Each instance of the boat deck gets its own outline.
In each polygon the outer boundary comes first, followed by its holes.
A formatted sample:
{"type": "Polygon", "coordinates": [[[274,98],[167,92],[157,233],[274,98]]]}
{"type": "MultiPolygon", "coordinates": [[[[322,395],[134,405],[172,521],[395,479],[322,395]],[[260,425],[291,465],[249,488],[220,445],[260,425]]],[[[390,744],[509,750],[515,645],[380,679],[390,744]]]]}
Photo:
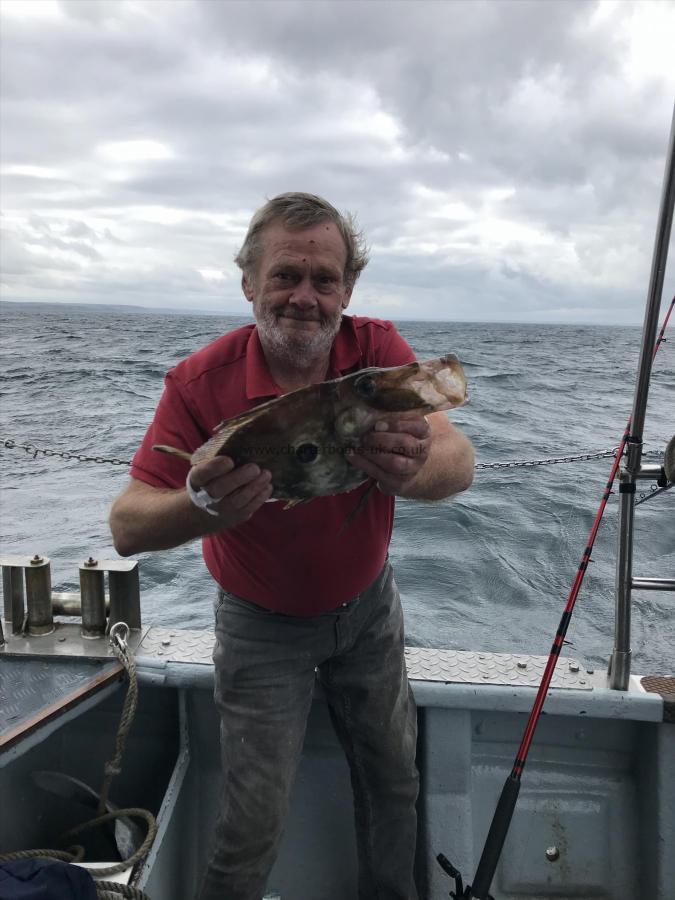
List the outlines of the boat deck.
{"type": "MultiPolygon", "coordinates": [[[[629,692],[608,691],[605,672],[590,671],[573,658],[561,658],[537,731],[516,810],[492,891],[497,900],[542,900],[553,897],[622,899],[634,895],[673,900],[675,861],[665,848],[675,845],[675,728],[664,721],[668,702],[632,677],[629,692]]],[[[407,648],[408,668],[419,711],[418,763],[421,775],[418,880],[423,900],[446,900],[452,885],[434,860],[441,851],[463,870],[466,881],[472,877],[503,782],[510,771],[546,657],[407,648]]],[[[150,855],[133,878],[154,900],[188,900],[193,893],[208,852],[220,792],[219,727],[212,699],[212,633],[150,626],[132,635],[140,684],[139,708],[128,742],[122,773],[112,787],[117,805],[142,806],[157,814],[159,831],[150,855]]],[[[53,634],[31,639],[12,636],[0,654],[0,696],[12,699],[3,709],[0,730],[15,737],[0,747],[0,792],[13,815],[0,822],[1,851],[46,845],[48,832],[59,833],[66,810],[48,802],[31,781],[32,771],[46,769],[68,773],[95,787],[100,782],[103,764],[112,752],[124,693],[119,667],[104,639],[86,640],[75,623],[58,623],[53,634]]],[[[331,725],[325,702],[317,688],[283,844],[267,888],[285,900],[345,900],[356,895],[356,856],[349,772],[331,725]]]]}

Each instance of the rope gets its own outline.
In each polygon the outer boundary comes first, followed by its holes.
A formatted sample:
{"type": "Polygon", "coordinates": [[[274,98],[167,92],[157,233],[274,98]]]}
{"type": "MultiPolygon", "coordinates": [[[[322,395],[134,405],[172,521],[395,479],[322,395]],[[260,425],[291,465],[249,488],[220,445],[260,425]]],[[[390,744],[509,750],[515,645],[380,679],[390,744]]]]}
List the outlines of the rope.
{"type": "Polygon", "coordinates": [[[74,853],[49,849],[44,849],[16,851],[0,855],[0,863],[26,859],[39,858],[45,858],[54,859],[69,863],[82,861],[84,854],[82,848],[78,848],[81,852],[74,853]]]}
{"type": "Polygon", "coordinates": [[[114,654],[126,670],[129,676],[129,686],[125,699],[120,722],[117,732],[115,754],[104,766],[104,776],[100,792],[100,798],[98,812],[101,816],[106,808],[111,783],[113,778],[121,772],[121,762],[128,734],[136,712],[138,697],[138,682],[135,661],[127,646],[125,641],[116,641],[111,633],[111,647],[114,654]]]}
{"type": "Polygon", "coordinates": [[[148,831],[144,840],[138,849],[128,859],[104,868],[97,868],[96,875],[112,875],[124,871],[145,857],[156,835],[157,828],[155,818],[149,811],[139,808],[125,808],[104,814],[77,826],[64,833],[62,837],[67,838],[87,829],[123,816],[134,818],[143,818],[148,826],[148,831]]]}
{"type": "Polygon", "coordinates": [[[150,900],[149,896],[144,892],[131,886],[105,881],[98,881],[96,884],[97,896],[98,900],[119,900],[120,897],[129,898],[132,900],[150,900]]]}
{"type": "MultiPolygon", "coordinates": [[[[135,661],[126,642],[129,629],[125,623],[118,623],[111,628],[110,643],[112,651],[128,673],[129,683],[117,732],[114,755],[105,765],[99,805],[99,815],[65,832],[60,839],[66,839],[88,829],[120,817],[143,818],[147,824],[147,833],[143,842],[129,858],[113,865],[96,869],[95,876],[109,876],[126,870],[146,856],[157,834],[157,824],[154,816],[147,810],[140,808],[130,808],[118,809],[113,812],[104,812],[107,802],[112,779],[121,772],[121,762],[128,734],[136,712],[138,696],[138,682],[135,661]]],[[[84,858],[84,848],[74,844],[69,851],[46,849],[19,851],[0,855],[0,862],[41,857],[57,859],[68,863],[79,862],[84,858]]],[[[100,881],[96,883],[98,900],[117,900],[120,896],[134,900],[150,900],[147,894],[133,887],[112,882],[100,881]]]]}
{"type": "Polygon", "coordinates": [[[96,885],[98,900],[119,900],[120,897],[129,898],[132,900],[151,900],[145,892],[127,885],[119,884],[114,882],[100,881],[96,885]]]}

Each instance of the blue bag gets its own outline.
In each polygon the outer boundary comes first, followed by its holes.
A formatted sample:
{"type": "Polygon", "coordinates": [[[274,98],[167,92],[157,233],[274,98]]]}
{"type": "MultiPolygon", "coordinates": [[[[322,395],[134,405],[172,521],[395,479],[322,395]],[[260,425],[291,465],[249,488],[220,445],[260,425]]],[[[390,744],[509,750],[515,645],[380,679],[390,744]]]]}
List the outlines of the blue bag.
{"type": "Polygon", "coordinates": [[[0,900],[96,900],[96,887],[92,876],[84,869],[64,862],[42,858],[34,858],[0,863],[0,900]]]}

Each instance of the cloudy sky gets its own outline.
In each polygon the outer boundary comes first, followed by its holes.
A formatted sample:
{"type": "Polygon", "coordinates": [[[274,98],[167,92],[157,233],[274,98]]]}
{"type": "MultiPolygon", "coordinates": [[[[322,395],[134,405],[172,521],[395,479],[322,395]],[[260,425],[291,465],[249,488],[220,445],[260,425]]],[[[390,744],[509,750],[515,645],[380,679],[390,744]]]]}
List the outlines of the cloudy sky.
{"type": "MultiPolygon", "coordinates": [[[[675,3],[670,0],[442,0],[438,2],[316,0],[1,0],[2,122],[1,134],[3,299],[108,303],[248,313],[233,260],[252,212],[268,197],[289,189],[316,192],[356,214],[371,246],[371,261],[356,289],[350,312],[394,318],[638,323],[642,321],[675,88],[675,3]]],[[[675,289],[675,262],[670,259],[665,290],[669,297],[675,289]]]]}

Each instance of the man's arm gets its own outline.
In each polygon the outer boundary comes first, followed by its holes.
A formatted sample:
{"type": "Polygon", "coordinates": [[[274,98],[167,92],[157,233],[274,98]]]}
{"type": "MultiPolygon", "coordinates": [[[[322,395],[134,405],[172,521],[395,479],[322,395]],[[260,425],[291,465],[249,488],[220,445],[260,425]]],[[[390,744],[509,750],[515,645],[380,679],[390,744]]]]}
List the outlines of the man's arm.
{"type": "Polygon", "coordinates": [[[227,457],[217,457],[191,468],[190,482],[195,491],[204,488],[213,498],[220,498],[220,502],[213,506],[219,515],[211,515],[193,504],[184,488],[175,490],[157,488],[134,478],[113,503],[109,520],[115,548],[120,555],[127,556],[146,551],[168,549],[246,521],[272,495],[271,474],[255,465],[247,465],[234,468],[232,460],[227,457]]]}
{"type": "Polygon", "coordinates": [[[377,480],[380,491],[411,499],[440,500],[467,489],[473,481],[474,467],[474,452],[470,440],[451,424],[442,411],[424,417],[404,418],[398,421],[393,420],[381,431],[379,425],[363,439],[363,452],[348,457],[356,467],[377,480]]]}

